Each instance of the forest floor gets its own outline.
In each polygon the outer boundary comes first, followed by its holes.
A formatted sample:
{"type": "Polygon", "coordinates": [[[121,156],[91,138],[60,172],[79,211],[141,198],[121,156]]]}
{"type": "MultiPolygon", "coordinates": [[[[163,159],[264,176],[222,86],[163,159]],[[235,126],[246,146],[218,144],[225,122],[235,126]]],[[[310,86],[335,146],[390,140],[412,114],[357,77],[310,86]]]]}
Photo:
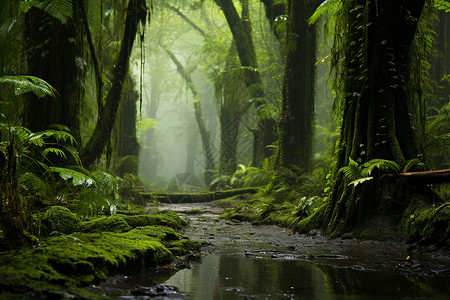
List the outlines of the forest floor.
{"type": "MultiPolygon", "coordinates": [[[[162,210],[168,209],[174,211],[181,217],[189,221],[189,225],[179,231],[183,237],[203,242],[202,250],[178,257],[168,265],[155,269],[149,269],[136,273],[118,274],[97,286],[91,286],[88,290],[112,297],[131,298],[138,296],[160,297],[156,299],[284,299],[289,294],[293,300],[301,296],[310,299],[331,299],[328,293],[335,293],[344,299],[355,299],[354,295],[366,299],[398,299],[404,296],[410,299],[448,299],[450,288],[447,283],[450,278],[450,254],[441,250],[429,252],[408,249],[408,245],[401,241],[385,241],[365,240],[354,238],[343,238],[329,239],[321,230],[314,230],[306,234],[300,234],[288,229],[273,225],[255,225],[250,222],[226,219],[221,217],[222,212],[230,205],[230,201],[218,201],[204,203],[159,204],[158,208],[162,210]],[[321,284],[316,282],[311,286],[301,279],[306,269],[311,268],[320,271],[333,288],[326,284],[324,290],[320,290],[321,284]],[[324,293],[323,297],[317,294],[324,293]]],[[[312,274],[306,272],[305,278],[311,278],[312,274]]]]}
{"type": "Polygon", "coordinates": [[[165,204],[159,208],[173,210],[182,217],[190,221],[190,225],[183,230],[182,234],[190,239],[202,241],[207,243],[206,251],[229,253],[239,253],[249,258],[294,259],[324,263],[360,270],[379,270],[394,269],[405,274],[418,274],[429,275],[450,274],[450,254],[443,250],[427,251],[413,250],[403,241],[385,241],[363,240],[352,238],[342,239],[344,238],[329,239],[321,230],[313,230],[306,234],[298,234],[289,229],[283,228],[273,225],[253,225],[248,222],[242,222],[218,218],[223,210],[223,205],[219,202],[213,203],[199,203],[165,204]]]}

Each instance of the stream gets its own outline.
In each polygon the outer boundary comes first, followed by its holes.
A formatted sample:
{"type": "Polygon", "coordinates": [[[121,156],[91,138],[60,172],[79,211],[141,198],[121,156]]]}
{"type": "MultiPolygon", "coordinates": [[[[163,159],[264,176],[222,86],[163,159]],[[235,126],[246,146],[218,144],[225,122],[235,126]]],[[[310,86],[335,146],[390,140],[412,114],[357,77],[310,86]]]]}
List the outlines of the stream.
{"type": "Polygon", "coordinates": [[[450,299],[450,260],[448,253],[408,251],[407,246],[400,242],[387,242],[365,241],[354,239],[328,239],[318,230],[305,235],[271,225],[257,226],[244,222],[237,222],[216,219],[223,208],[205,204],[165,204],[160,209],[171,209],[177,212],[184,218],[190,220],[190,224],[181,234],[207,243],[200,254],[192,254],[178,258],[170,265],[142,270],[112,277],[107,281],[89,289],[116,299],[292,299],[450,299]],[[185,214],[193,209],[201,209],[201,214],[185,214]]]}

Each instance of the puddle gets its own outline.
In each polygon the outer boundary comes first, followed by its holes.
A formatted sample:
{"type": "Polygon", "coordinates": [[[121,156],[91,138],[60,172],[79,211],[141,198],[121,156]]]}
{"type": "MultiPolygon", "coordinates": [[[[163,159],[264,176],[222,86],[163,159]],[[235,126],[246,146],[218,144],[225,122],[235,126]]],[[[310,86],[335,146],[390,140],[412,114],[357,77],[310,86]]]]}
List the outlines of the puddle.
{"type": "Polygon", "coordinates": [[[112,277],[109,281],[91,288],[114,299],[254,299],[385,299],[450,299],[450,262],[447,255],[410,252],[403,243],[350,240],[329,240],[319,232],[311,236],[296,234],[288,230],[274,226],[254,226],[248,223],[231,223],[227,221],[214,219],[218,216],[218,210],[203,204],[183,204],[183,207],[163,207],[176,210],[205,209],[204,213],[182,216],[191,221],[190,226],[183,231],[183,235],[208,243],[200,259],[192,255],[187,259],[176,260],[170,267],[143,270],[136,274],[112,277]]]}

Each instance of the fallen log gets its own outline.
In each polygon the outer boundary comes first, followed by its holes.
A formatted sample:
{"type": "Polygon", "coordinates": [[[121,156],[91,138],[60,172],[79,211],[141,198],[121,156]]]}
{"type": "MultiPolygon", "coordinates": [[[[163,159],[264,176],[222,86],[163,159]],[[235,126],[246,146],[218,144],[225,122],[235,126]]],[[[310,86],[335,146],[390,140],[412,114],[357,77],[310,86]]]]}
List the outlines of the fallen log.
{"type": "Polygon", "coordinates": [[[427,171],[413,172],[409,172],[401,173],[394,175],[390,176],[395,176],[406,180],[412,183],[433,184],[450,183],[450,169],[445,169],[441,170],[427,171]]]}
{"type": "Polygon", "coordinates": [[[242,188],[229,190],[209,191],[205,192],[189,193],[160,193],[140,192],[140,194],[144,200],[157,200],[162,203],[197,203],[210,202],[216,200],[223,199],[234,196],[244,194],[254,194],[258,192],[259,188],[255,187],[253,188],[242,188]]]}

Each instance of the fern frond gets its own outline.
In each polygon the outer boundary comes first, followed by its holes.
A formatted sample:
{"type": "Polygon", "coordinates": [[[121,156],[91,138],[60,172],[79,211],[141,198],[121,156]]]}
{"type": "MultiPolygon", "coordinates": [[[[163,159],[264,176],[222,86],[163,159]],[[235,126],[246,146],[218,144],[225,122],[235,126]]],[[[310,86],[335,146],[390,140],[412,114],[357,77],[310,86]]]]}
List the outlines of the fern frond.
{"type": "Polygon", "coordinates": [[[61,149],[57,148],[50,148],[52,147],[44,149],[42,153],[43,157],[45,157],[50,153],[52,153],[58,156],[63,158],[67,158],[65,154],[61,149]]]}
{"type": "Polygon", "coordinates": [[[57,130],[50,129],[42,131],[31,134],[30,139],[30,140],[37,139],[41,139],[44,137],[54,137],[58,142],[65,141],[63,142],[68,142],[72,145],[76,145],[77,143],[74,137],[68,132],[61,130],[57,130]]]}
{"type": "Polygon", "coordinates": [[[366,177],[372,174],[373,170],[377,167],[381,172],[392,173],[399,173],[401,169],[400,165],[395,162],[390,160],[380,159],[373,159],[360,166],[362,167],[362,171],[361,173],[362,177],[366,177]]]}
{"type": "Polygon", "coordinates": [[[335,13],[339,10],[342,5],[341,1],[339,0],[325,0],[325,1],[321,3],[319,7],[317,8],[313,14],[308,20],[308,22],[310,25],[314,23],[318,20],[318,18],[327,13],[335,13]]]}
{"type": "Polygon", "coordinates": [[[358,184],[368,181],[372,180],[374,178],[371,176],[369,177],[365,177],[357,179],[349,183],[348,186],[353,185],[356,187],[358,184]]]}
{"type": "Polygon", "coordinates": [[[361,174],[361,167],[355,161],[350,158],[349,157],[349,162],[348,166],[343,167],[339,169],[339,172],[342,172],[347,179],[351,182],[352,182],[361,178],[362,177],[364,177],[361,174]]]}
{"type": "Polygon", "coordinates": [[[48,95],[54,97],[57,95],[57,91],[48,83],[44,80],[34,76],[26,75],[16,76],[6,76],[0,77],[0,83],[8,83],[14,85],[15,95],[21,95],[29,92],[33,92],[37,97],[42,98],[48,95]]]}
{"type": "MultiPolygon", "coordinates": [[[[62,24],[66,23],[68,19],[73,17],[73,5],[71,0],[48,0],[40,2],[38,5],[34,5],[35,7],[42,10],[53,17],[59,20],[62,24]]],[[[35,2],[34,0],[33,3],[35,2]]]]}
{"type": "Polygon", "coordinates": [[[54,195],[54,191],[51,185],[46,182],[39,177],[35,174],[30,172],[26,172],[21,175],[19,179],[20,191],[22,195],[28,195],[32,196],[36,195],[50,197],[54,195]]]}
{"type": "Polygon", "coordinates": [[[55,167],[51,166],[53,167],[49,167],[49,170],[53,172],[58,173],[63,180],[67,181],[71,179],[74,186],[91,186],[95,181],[93,178],[87,175],[69,168],[55,167]]]}
{"type": "Polygon", "coordinates": [[[424,163],[417,158],[413,158],[415,159],[408,160],[404,168],[403,167],[403,172],[407,172],[413,168],[415,166],[419,166],[424,167],[425,165],[424,163]]]}
{"type": "Polygon", "coordinates": [[[280,108],[272,104],[264,104],[260,106],[259,106],[257,110],[257,116],[259,120],[267,120],[271,119],[278,120],[280,116],[281,112],[280,113],[280,108]]]}
{"type": "Polygon", "coordinates": [[[446,12],[450,12],[450,1],[444,0],[435,0],[434,3],[435,8],[437,8],[439,10],[444,10],[446,12]]]}

